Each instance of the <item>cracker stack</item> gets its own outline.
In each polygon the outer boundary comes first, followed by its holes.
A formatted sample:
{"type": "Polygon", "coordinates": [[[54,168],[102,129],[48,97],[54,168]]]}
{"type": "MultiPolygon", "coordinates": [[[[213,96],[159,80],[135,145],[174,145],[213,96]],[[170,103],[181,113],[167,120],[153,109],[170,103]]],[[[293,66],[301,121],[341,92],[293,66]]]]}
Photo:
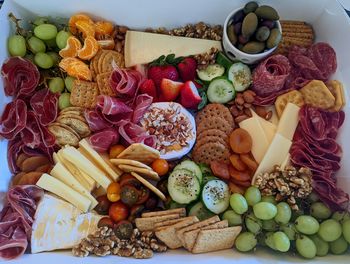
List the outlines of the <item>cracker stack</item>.
{"type": "Polygon", "coordinates": [[[287,55],[291,46],[295,45],[307,48],[313,44],[315,37],[314,32],[312,26],[303,21],[297,21],[283,20],[280,21],[282,28],[282,40],[277,48],[276,53],[287,55]]]}
{"type": "Polygon", "coordinates": [[[234,128],[234,120],[228,108],[221,104],[209,104],[199,112],[196,117],[197,136],[196,143],[192,153],[194,161],[198,163],[204,163],[209,165],[212,160],[217,160],[228,161],[230,153],[230,149],[228,143],[228,136],[234,128]]]}

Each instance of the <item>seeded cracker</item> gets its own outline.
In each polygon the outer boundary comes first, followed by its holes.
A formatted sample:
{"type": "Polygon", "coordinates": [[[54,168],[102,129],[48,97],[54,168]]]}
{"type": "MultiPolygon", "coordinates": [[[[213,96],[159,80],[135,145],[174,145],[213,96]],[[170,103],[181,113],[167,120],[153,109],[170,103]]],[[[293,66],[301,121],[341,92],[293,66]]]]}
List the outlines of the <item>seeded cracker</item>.
{"type": "Polygon", "coordinates": [[[224,119],[232,126],[234,125],[234,121],[232,116],[228,108],[221,104],[215,104],[217,103],[213,104],[209,104],[202,109],[196,116],[196,123],[197,125],[203,121],[211,117],[219,117],[224,119]]]}
{"type": "Polygon", "coordinates": [[[101,67],[101,72],[99,73],[103,73],[113,71],[113,61],[118,68],[123,68],[125,67],[124,60],[124,55],[116,51],[108,50],[105,56],[101,57],[102,62],[101,67]]]}
{"type": "Polygon", "coordinates": [[[204,163],[208,165],[210,165],[211,160],[221,160],[225,162],[228,162],[229,157],[230,153],[228,149],[222,144],[218,142],[214,143],[207,143],[197,148],[194,148],[193,153],[192,153],[194,161],[198,163],[204,163]]]}
{"type": "Polygon", "coordinates": [[[96,104],[97,97],[99,93],[98,92],[97,84],[92,82],[83,81],[79,80],[75,80],[73,84],[73,87],[71,93],[70,101],[73,106],[77,106],[87,108],[93,108],[97,105],[96,104]]]}
{"type": "Polygon", "coordinates": [[[200,133],[208,129],[217,129],[221,130],[227,134],[228,134],[233,130],[233,126],[228,123],[225,119],[218,117],[211,117],[207,119],[206,120],[197,124],[197,133],[201,134],[200,133]]]}
{"type": "Polygon", "coordinates": [[[116,94],[113,90],[110,85],[110,79],[112,72],[113,71],[108,71],[110,72],[101,73],[96,76],[96,81],[98,86],[99,92],[102,95],[112,96],[116,96],[116,94]]]}

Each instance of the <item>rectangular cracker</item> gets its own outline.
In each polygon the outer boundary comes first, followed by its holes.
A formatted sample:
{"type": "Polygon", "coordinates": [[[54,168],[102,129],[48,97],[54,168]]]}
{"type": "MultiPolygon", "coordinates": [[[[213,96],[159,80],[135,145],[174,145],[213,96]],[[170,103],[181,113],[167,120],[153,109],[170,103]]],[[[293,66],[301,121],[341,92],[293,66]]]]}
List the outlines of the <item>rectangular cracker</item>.
{"type": "Polygon", "coordinates": [[[135,220],[135,224],[138,229],[142,232],[143,231],[150,231],[154,230],[156,222],[157,223],[158,223],[169,220],[175,219],[179,219],[181,215],[177,214],[167,214],[169,215],[158,216],[143,218],[136,218],[135,220]]]}
{"type": "Polygon", "coordinates": [[[77,106],[87,108],[94,108],[96,105],[97,97],[99,94],[97,84],[93,82],[84,81],[80,80],[75,80],[73,84],[72,90],[71,92],[70,101],[73,106],[77,106]]]}
{"type": "Polygon", "coordinates": [[[110,79],[112,72],[113,71],[110,71],[108,72],[97,74],[96,78],[97,86],[98,84],[99,93],[102,95],[112,96],[116,96],[116,94],[113,90],[110,85],[110,79]]]}
{"type": "Polygon", "coordinates": [[[178,218],[180,219],[165,220],[167,221],[160,222],[155,224],[155,228],[154,231],[156,231],[160,230],[164,227],[173,225],[178,223],[182,221],[183,218],[178,218]]]}
{"type": "Polygon", "coordinates": [[[146,164],[150,164],[151,163],[156,159],[160,157],[160,155],[159,151],[141,143],[135,143],[133,144],[132,144],[119,154],[117,158],[135,160],[146,164]]]}
{"type": "Polygon", "coordinates": [[[186,209],[184,208],[174,208],[176,209],[171,209],[162,211],[148,212],[142,213],[141,217],[147,217],[162,216],[172,214],[179,214],[181,218],[186,216],[186,209]]]}

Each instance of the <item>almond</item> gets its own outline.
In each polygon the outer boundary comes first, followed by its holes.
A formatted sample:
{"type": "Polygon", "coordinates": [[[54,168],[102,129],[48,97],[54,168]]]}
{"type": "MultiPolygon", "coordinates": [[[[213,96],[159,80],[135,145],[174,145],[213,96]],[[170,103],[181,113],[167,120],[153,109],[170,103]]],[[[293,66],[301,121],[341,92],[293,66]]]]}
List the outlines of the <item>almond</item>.
{"type": "Polygon", "coordinates": [[[36,170],[37,168],[41,166],[49,163],[49,160],[44,156],[33,156],[28,158],[23,161],[20,167],[21,171],[26,172],[28,172],[36,170]]]}

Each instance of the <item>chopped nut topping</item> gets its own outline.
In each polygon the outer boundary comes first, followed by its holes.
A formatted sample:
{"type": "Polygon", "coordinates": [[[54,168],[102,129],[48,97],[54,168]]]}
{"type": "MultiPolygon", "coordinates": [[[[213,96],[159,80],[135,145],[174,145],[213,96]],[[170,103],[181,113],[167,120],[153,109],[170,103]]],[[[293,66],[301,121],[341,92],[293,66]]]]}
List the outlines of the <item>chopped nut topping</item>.
{"type": "Polygon", "coordinates": [[[73,247],[72,251],[73,255],[80,257],[85,257],[89,255],[89,254],[93,254],[97,256],[116,255],[124,257],[132,257],[140,259],[149,258],[153,257],[153,252],[165,252],[167,249],[166,245],[165,245],[157,239],[153,232],[149,232],[149,231],[141,233],[138,229],[134,229],[133,233],[130,239],[126,240],[121,240],[114,234],[113,229],[105,226],[100,228],[94,233],[89,235],[85,238],[77,245],[73,247]]]}
{"type": "Polygon", "coordinates": [[[216,62],[216,57],[219,50],[216,48],[212,47],[208,52],[203,52],[205,53],[195,55],[194,58],[197,62],[198,66],[196,66],[200,69],[203,69],[207,67],[208,65],[215,64],[216,62]]]}
{"type": "Polygon", "coordinates": [[[187,117],[182,113],[180,108],[174,104],[170,104],[170,107],[165,109],[154,107],[151,108],[146,112],[141,121],[141,125],[148,131],[150,135],[156,135],[156,149],[160,151],[161,155],[173,150],[180,150],[188,145],[188,141],[194,137],[191,124],[187,117]]]}
{"type": "Polygon", "coordinates": [[[292,166],[287,166],[283,171],[279,166],[275,166],[274,170],[270,173],[260,173],[257,177],[255,182],[255,186],[259,188],[263,196],[276,195],[275,199],[278,201],[286,200],[293,210],[299,210],[298,206],[296,203],[296,199],[305,198],[311,193],[312,189],[311,181],[312,175],[310,169],[303,167],[298,170],[292,166]]]}

